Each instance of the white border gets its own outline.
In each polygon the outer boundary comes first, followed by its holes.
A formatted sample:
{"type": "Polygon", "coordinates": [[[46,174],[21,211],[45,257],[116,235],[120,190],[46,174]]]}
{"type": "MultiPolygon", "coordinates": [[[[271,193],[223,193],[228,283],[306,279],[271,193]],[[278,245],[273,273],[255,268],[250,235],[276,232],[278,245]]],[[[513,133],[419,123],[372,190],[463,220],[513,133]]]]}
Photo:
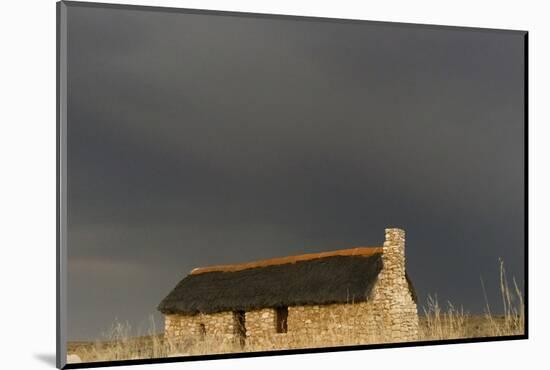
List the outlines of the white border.
{"type": "MultiPolygon", "coordinates": [[[[0,152],[2,175],[1,207],[2,285],[3,300],[1,306],[3,322],[2,348],[2,368],[52,368],[55,349],[55,66],[55,0],[26,0],[5,2],[0,23],[2,39],[2,130],[0,152]]],[[[237,367],[244,369],[268,368],[277,369],[292,367],[309,368],[373,367],[439,369],[490,368],[517,369],[541,359],[549,329],[547,308],[550,304],[547,292],[549,284],[546,264],[550,257],[546,233],[549,204],[548,147],[550,119],[546,107],[549,101],[545,88],[549,86],[550,52],[548,12],[543,1],[427,1],[350,1],[326,2],[301,0],[227,1],[129,1],[109,1],[132,4],[356,19],[527,30],[530,34],[530,180],[530,340],[522,341],[453,345],[240,359],[139,366],[145,368],[227,369],[237,367]]]]}

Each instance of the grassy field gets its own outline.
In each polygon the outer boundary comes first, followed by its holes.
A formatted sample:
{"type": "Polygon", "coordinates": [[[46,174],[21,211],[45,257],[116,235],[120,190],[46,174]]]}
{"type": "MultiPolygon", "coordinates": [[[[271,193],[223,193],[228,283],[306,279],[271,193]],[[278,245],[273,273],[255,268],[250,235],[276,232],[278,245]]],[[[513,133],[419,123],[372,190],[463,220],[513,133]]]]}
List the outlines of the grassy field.
{"type": "MultiPolygon", "coordinates": [[[[500,290],[502,301],[501,315],[491,314],[491,310],[487,302],[484,315],[471,315],[456,307],[449,302],[443,308],[439,303],[436,297],[428,296],[427,300],[424,305],[419,305],[420,325],[419,341],[520,335],[524,333],[524,308],[523,295],[513,278],[511,285],[507,279],[503,263],[500,262],[500,290]]],[[[148,335],[132,337],[130,325],[116,322],[105,335],[105,340],[93,342],[68,342],[68,354],[78,355],[78,359],[70,356],[70,360],[87,362],[169,357],[174,356],[197,355],[251,351],[258,350],[252,347],[241,348],[238,344],[221,344],[214,340],[202,340],[199,344],[191,340],[174,343],[164,340],[163,334],[158,334],[157,328],[152,317],[148,335]]],[[[306,338],[307,342],[302,338],[292,338],[292,333],[286,333],[289,337],[290,348],[311,348],[330,347],[361,344],[366,343],[358,343],[351,334],[343,340],[322,342],[315,338],[306,338]]],[[[382,343],[385,341],[373,336],[369,343],[382,343]]]]}

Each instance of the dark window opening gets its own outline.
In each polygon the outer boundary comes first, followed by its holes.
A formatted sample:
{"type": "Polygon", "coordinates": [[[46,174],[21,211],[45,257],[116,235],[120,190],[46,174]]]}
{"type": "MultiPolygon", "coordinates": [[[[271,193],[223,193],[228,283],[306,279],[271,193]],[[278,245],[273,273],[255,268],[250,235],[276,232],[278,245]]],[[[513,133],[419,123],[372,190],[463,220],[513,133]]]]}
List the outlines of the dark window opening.
{"type": "Polygon", "coordinates": [[[200,339],[203,341],[206,335],[206,329],[205,324],[201,323],[200,322],[198,330],[200,339]]]}
{"type": "Polygon", "coordinates": [[[245,319],[245,312],[243,311],[234,311],[233,313],[235,321],[235,325],[236,329],[235,331],[239,339],[241,347],[245,345],[246,332],[245,319]]]}
{"type": "Polygon", "coordinates": [[[276,332],[279,333],[287,333],[287,325],[288,311],[288,307],[280,307],[276,309],[276,332]]]}

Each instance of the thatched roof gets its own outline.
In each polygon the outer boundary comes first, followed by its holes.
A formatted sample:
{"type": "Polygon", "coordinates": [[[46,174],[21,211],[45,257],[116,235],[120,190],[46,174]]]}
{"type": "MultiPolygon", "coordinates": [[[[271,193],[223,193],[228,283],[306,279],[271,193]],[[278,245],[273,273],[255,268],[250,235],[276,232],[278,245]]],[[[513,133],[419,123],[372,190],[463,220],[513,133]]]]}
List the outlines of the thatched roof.
{"type": "Polygon", "coordinates": [[[237,267],[242,265],[228,265],[197,269],[183,279],[179,283],[157,307],[164,314],[180,313],[184,314],[209,313],[225,311],[247,311],[260,308],[304,305],[359,302],[367,300],[382,267],[381,251],[377,248],[361,250],[357,249],[354,253],[334,253],[326,255],[302,255],[292,261],[284,263],[282,259],[267,260],[246,264],[246,268],[237,267]]]}

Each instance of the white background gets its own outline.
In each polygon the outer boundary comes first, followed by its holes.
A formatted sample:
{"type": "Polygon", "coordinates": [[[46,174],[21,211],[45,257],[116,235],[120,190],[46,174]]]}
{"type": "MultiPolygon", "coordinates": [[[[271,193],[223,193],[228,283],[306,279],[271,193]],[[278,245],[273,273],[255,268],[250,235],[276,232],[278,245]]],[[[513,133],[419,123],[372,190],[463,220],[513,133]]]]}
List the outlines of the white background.
{"type": "MultiPolygon", "coordinates": [[[[55,139],[55,0],[3,1],[1,17],[1,97],[0,166],[2,176],[0,180],[1,300],[0,306],[2,323],[0,366],[4,368],[53,368],[55,348],[55,139]]],[[[226,369],[238,367],[243,369],[320,368],[335,368],[350,366],[356,368],[405,367],[428,369],[449,369],[482,368],[517,369],[526,364],[528,368],[548,366],[544,353],[549,328],[549,274],[550,246],[546,237],[549,181],[548,166],[549,114],[550,96],[548,92],[550,65],[548,12],[543,1],[472,1],[468,0],[448,1],[435,0],[356,2],[342,0],[327,2],[298,0],[164,1],[129,1],[125,3],[208,9],[420,23],[529,30],[529,57],[530,139],[529,214],[530,222],[529,297],[530,339],[520,341],[361,351],[194,362],[143,366],[138,368],[179,369],[226,369]]]]}

